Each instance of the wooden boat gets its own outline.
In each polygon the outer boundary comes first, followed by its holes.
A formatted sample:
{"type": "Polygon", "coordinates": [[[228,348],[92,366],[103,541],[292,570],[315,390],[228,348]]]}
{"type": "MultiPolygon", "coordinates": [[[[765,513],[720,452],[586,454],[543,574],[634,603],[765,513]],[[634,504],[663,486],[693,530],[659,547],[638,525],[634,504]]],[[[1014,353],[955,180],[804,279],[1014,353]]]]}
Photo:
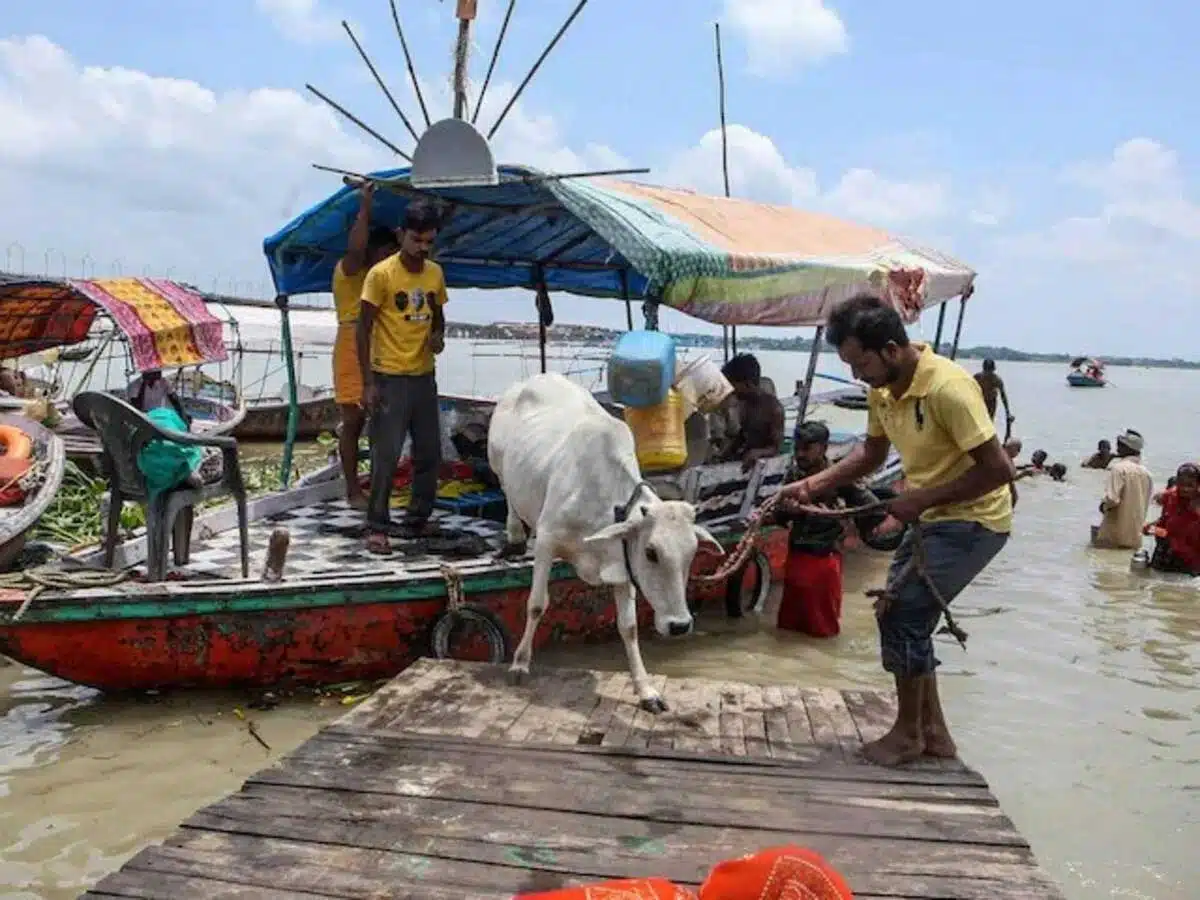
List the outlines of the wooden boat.
{"type": "MultiPolygon", "coordinates": [[[[361,514],[346,507],[342,480],[325,473],[286,492],[263,496],[250,502],[252,562],[261,568],[273,530],[287,527],[291,543],[282,581],[240,579],[236,517],[229,507],[196,518],[190,562],[163,583],[144,582],[145,536],[140,534],[119,546],[116,567],[127,572],[129,579],[113,587],[47,591],[30,602],[18,622],[12,617],[29,596],[21,590],[0,595],[0,654],[70,681],[110,691],[167,688],[333,683],[392,675],[423,655],[499,661],[509,657],[523,628],[532,559],[497,560],[504,522],[470,513],[470,505],[485,498],[463,498],[439,503],[438,522],[444,532],[435,542],[395,542],[396,555],[380,558],[364,552],[361,514]],[[447,596],[461,598],[461,605],[448,605],[447,596]]],[[[551,603],[535,644],[616,638],[615,607],[608,588],[587,586],[562,562],[552,570],[551,603]]],[[[725,543],[734,544],[740,535],[736,513],[753,499],[755,477],[740,476],[732,492],[714,493],[712,483],[694,486],[705,497],[699,518],[725,543]]],[[[787,535],[776,528],[755,561],[755,581],[769,589],[769,569],[783,566],[787,535]]],[[[698,604],[722,600],[728,585],[695,583],[692,598],[698,604]]],[[[101,552],[97,549],[73,557],[80,567],[100,566],[101,552]]],[[[711,571],[715,558],[698,557],[695,571],[711,571]]],[[[651,613],[644,599],[638,606],[645,625],[651,613]]]]}
{"type": "Polygon", "coordinates": [[[106,390],[121,397],[126,393],[130,374],[161,370],[194,422],[194,431],[215,435],[234,432],[246,412],[239,395],[241,356],[226,349],[240,347],[236,321],[224,306],[187,285],[157,278],[59,279],[7,275],[0,278],[0,360],[41,356],[37,379],[27,379],[25,400],[44,400],[48,406],[46,423],[62,437],[68,458],[87,469],[93,467],[102,450],[98,436],[74,417],[69,399],[83,389],[106,390]],[[207,366],[224,367],[227,362],[233,379],[215,379],[202,370],[207,366]]]}
{"type": "MultiPolygon", "coordinates": [[[[24,549],[27,534],[36,524],[57,493],[63,478],[65,463],[65,452],[62,440],[52,432],[35,422],[20,416],[0,413],[0,425],[14,427],[22,431],[32,439],[38,486],[19,505],[0,507],[0,572],[8,571],[24,549]]],[[[9,486],[0,482],[0,488],[9,486]]]]}
{"type": "MultiPolygon", "coordinates": [[[[195,519],[192,558],[164,583],[144,581],[145,537],[138,535],[120,545],[115,565],[128,576],[118,586],[52,590],[0,601],[0,653],[72,681],[106,689],[333,682],[390,675],[420,656],[505,660],[522,628],[532,571],[531,559],[498,559],[505,497],[483,485],[446,492],[438,501],[438,537],[395,544],[398,554],[377,559],[364,551],[362,515],[347,509],[340,478],[326,476],[250,503],[252,559],[261,567],[276,528],[290,533],[283,579],[241,579],[234,511],[223,509],[195,519]]],[[[864,290],[882,294],[910,323],[925,308],[971,292],[976,274],[965,265],[879,232],[802,212],[610,179],[587,183],[513,165],[482,173],[394,170],[370,177],[380,185],[379,224],[397,227],[416,183],[449,203],[438,255],[451,288],[537,287],[541,348],[553,318],[548,291],[642,301],[648,327],[656,327],[659,306],[670,306],[708,322],[820,328],[832,302],[864,290]]],[[[356,191],[346,186],[263,242],[278,292],[285,355],[291,353],[287,297],[326,292],[359,203],[356,191]]],[[[780,487],[789,460],[783,456],[760,461],[747,473],[738,462],[647,478],[661,495],[692,502],[698,520],[727,547],[740,540],[748,514],[780,487]]],[[[552,568],[551,598],[534,643],[613,638],[616,634],[611,590],[581,583],[568,563],[552,568]]],[[[690,580],[689,601],[697,607],[734,596],[740,607],[749,581],[752,605],[760,606],[786,556],[786,531],[767,528],[746,567],[723,583],[690,580]]],[[[436,164],[492,158],[487,146],[445,147],[447,132],[438,122],[422,139],[413,158],[436,164]]],[[[692,575],[715,571],[719,558],[699,554],[692,575]]],[[[98,565],[99,551],[74,557],[80,565],[98,565]]],[[[453,134],[484,140],[461,121],[453,134]]],[[[640,600],[639,615],[645,622],[651,610],[640,600]]]]}
{"type": "Polygon", "coordinates": [[[1104,365],[1101,361],[1083,357],[1072,360],[1071,369],[1066,377],[1068,385],[1074,387],[1105,387],[1107,382],[1104,376],[1104,365]]]}
{"type": "MultiPolygon", "coordinates": [[[[251,399],[247,402],[245,416],[232,432],[238,440],[253,441],[284,441],[287,436],[287,428],[290,406],[286,399],[270,398],[251,399]]],[[[337,403],[331,388],[313,388],[306,386],[299,386],[297,430],[296,438],[305,440],[314,438],[324,432],[335,432],[339,422],[339,413],[337,403]]]]}

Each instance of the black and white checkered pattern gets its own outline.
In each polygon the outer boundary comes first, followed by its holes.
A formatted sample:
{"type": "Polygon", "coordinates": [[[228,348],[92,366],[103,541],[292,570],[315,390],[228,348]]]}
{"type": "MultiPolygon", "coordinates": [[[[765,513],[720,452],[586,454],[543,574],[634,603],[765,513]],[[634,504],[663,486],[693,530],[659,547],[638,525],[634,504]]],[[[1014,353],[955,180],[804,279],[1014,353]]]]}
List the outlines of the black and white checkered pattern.
{"type": "MultiPolygon", "coordinates": [[[[292,576],[350,574],[378,570],[384,565],[399,571],[409,565],[437,563],[437,557],[425,552],[416,541],[392,537],[393,555],[384,558],[367,552],[365,545],[365,513],[351,508],[343,498],[301,507],[250,524],[251,577],[261,571],[272,531],[277,527],[286,527],[291,535],[285,571],[292,576]]],[[[185,570],[188,574],[213,578],[241,578],[238,529],[233,528],[213,536],[203,537],[198,530],[193,536],[189,563],[185,570]]],[[[442,540],[475,536],[486,543],[488,552],[495,552],[503,543],[503,523],[435,510],[434,519],[442,530],[442,540]]],[[[399,522],[405,512],[401,508],[392,511],[393,522],[399,522]]]]}

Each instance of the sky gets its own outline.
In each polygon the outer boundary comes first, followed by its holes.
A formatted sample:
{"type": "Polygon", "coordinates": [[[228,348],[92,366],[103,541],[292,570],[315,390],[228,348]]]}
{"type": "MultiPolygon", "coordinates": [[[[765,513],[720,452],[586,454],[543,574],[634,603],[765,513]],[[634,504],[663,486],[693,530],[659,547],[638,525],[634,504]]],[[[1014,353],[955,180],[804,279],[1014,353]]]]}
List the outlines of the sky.
{"type": "MultiPolygon", "coordinates": [[[[1200,254],[1200,134],[1195,87],[1200,81],[1200,7],[1177,0],[1015,0],[998,4],[922,0],[591,0],[510,113],[492,144],[498,161],[562,172],[626,165],[651,168],[647,181],[722,193],[713,22],[722,23],[732,192],[738,196],[833,213],[949,252],[978,271],[977,292],[968,305],[962,343],[1004,345],[1037,351],[1200,358],[1200,281],[1184,267],[1200,254]]],[[[71,276],[162,275],[224,293],[271,296],[261,239],[341,185],[312,162],[360,172],[403,163],[304,90],[307,81],[410,151],[414,142],[373,81],[340,24],[347,19],[410,119],[422,122],[386,0],[119,0],[57,0],[7,5],[0,35],[0,261],[6,269],[71,276]]],[[[397,6],[434,121],[449,114],[449,80],[456,27],[454,0],[399,0],[397,6]]],[[[490,123],[578,0],[519,0],[479,122],[490,123]]],[[[458,321],[534,320],[533,296],[521,292],[463,292],[452,297],[458,321]]],[[[480,0],[473,45],[471,97],[476,97],[508,0],[480,0]]],[[[575,297],[555,301],[557,320],[624,327],[622,304],[575,297]]],[[[662,318],[668,330],[713,331],[676,313],[662,318]]],[[[929,338],[937,314],[928,312],[914,333],[929,338]]]]}

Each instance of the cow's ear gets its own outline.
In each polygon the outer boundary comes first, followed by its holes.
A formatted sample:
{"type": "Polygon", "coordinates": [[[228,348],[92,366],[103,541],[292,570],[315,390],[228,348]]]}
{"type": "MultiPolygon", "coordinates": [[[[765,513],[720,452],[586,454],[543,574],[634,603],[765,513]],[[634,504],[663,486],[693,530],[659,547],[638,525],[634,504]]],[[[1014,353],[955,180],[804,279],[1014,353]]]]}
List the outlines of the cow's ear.
{"type": "Polygon", "coordinates": [[[609,525],[583,539],[584,544],[593,544],[606,541],[623,539],[635,531],[638,526],[638,521],[627,520],[609,525]]]}
{"type": "Polygon", "coordinates": [[[698,540],[702,544],[708,544],[715,550],[718,555],[725,555],[724,548],[707,529],[698,524],[694,524],[693,528],[698,540]]]}

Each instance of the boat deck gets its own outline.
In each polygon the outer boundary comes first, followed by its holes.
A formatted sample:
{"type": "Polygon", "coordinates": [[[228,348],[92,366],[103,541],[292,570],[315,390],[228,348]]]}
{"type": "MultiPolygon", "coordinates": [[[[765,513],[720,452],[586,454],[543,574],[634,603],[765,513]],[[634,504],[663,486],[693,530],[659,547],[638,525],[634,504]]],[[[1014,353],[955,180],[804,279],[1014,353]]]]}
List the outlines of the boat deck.
{"type": "Polygon", "coordinates": [[[860,763],[855,750],[887,728],[893,708],[881,693],[655,678],[672,711],[657,717],[638,710],[627,673],[545,669],[520,688],[507,685],[502,667],[421,659],[359,707],[245,783],[241,790],[194,814],[162,844],[145,848],[83,897],[120,898],[393,898],[507,900],[514,895],[611,878],[661,876],[695,887],[717,861],[792,843],[818,851],[848,879],[856,897],[985,900],[1062,898],[979,775],[958,761],[929,760],[896,771],[860,763]]]}
{"type": "MultiPolygon", "coordinates": [[[[283,526],[291,535],[284,576],[301,577],[403,569],[409,567],[425,568],[441,560],[474,558],[493,555],[503,544],[504,524],[472,516],[440,510],[434,513],[440,532],[433,538],[403,540],[393,536],[391,556],[372,555],[365,548],[365,513],[350,507],[344,499],[331,499],[276,513],[250,523],[249,538],[252,577],[262,571],[272,531],[283,526]]],[[[213,534],[194,532],[189,562],[181,572],[199,578],[241,578],[239,536],[236,527],[213,534]]],[[[403,511],[395,510],[392,518],[398,522],[403,511]]]]}

